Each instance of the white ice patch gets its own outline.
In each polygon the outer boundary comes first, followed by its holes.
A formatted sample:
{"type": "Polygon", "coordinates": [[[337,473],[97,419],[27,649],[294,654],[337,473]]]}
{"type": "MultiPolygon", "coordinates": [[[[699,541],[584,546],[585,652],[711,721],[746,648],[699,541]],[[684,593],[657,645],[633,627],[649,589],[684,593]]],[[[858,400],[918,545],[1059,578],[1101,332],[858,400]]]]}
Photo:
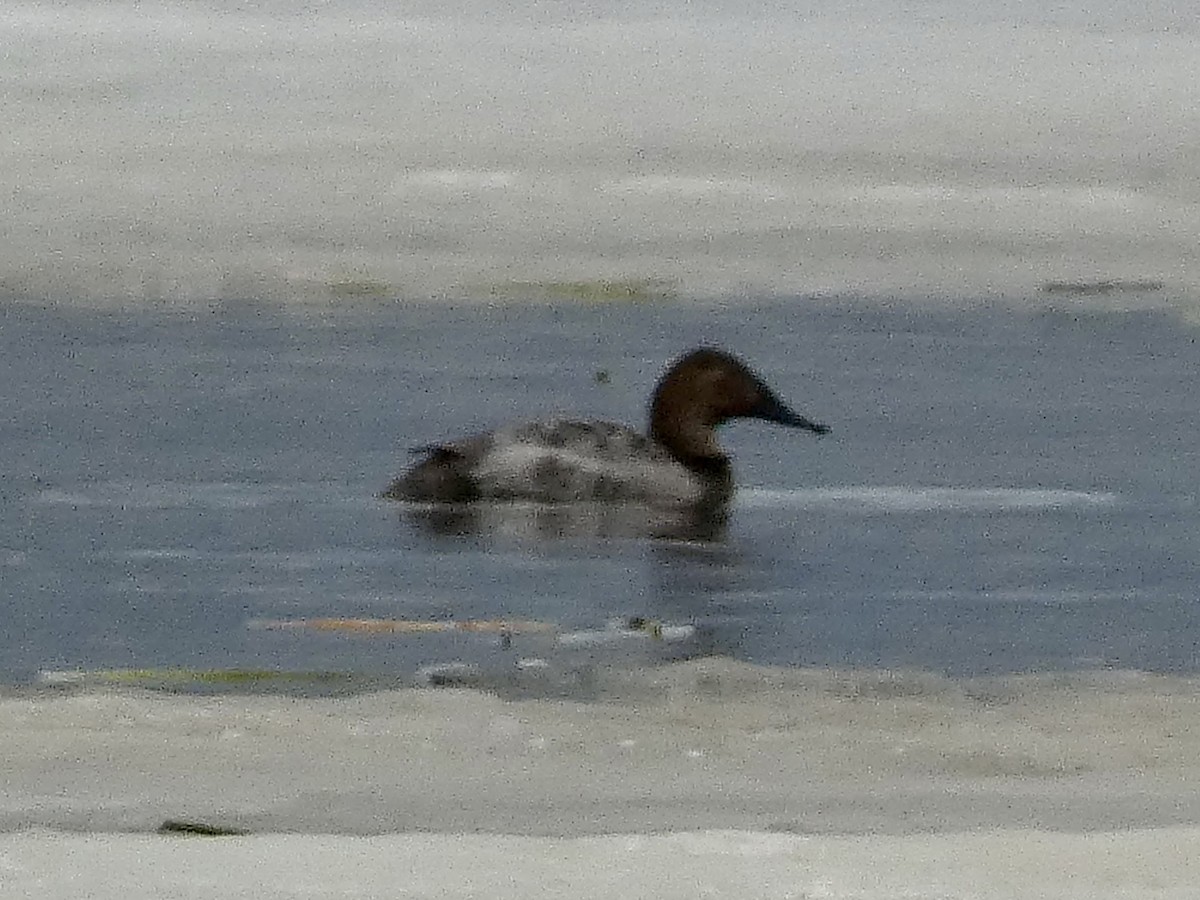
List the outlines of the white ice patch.
{"type": "Polygon", "coordinates": [[[883,513],[906,513],[944,510],[959,511],[1012,511],[1069,508],[1092,508],[1112,506],[1118,502],[1118,495],[1108,492],[1090,492],[1061,489],[891,486],[871,486],[865,485],[785,490],[756,488],[740,490],[736,499],[740,506],[751,508],[773,508],[826,509],[850,512],[883,513]]]}
{"type": "Polygon", "coordinates": [[[690,199],[700,199],[713,197],[758,199],[765,200],[784,193],[783,189],[769,182],[745,178],[729,178],[676,175],[655,175],[627,178],[604,184],[599,187],[600,192],[622,195],[649,196],[654,195],[690,199]]]}
{"type": "Polygon", "coordinates": [[[483,191],[501,190],[513,187],[519,179],[518,174],[510,171],[465,169],[434,169],[410,172],[396,181],[395,190],[402,192],[414,188],[419,189],[444,191],[465,195],[483,191]]]}
{"type": "Polygon", "coordinates": [[[40,492],[36,500],[42,504],[60,506],[135,509],[164,509],[187,508],[220,509],[249,509],[316,499],[326,502],[345,502],[345,487],[319,483],[259,484],[231,482],[172,482],[144,483],[115,481],[91,485],[76,490],[51,489],[40,492]]]}
{"type": "Polygon", "coordinates": [[[154,548],[141,548],[111,553],[97,553],[95,559],[113,558],[132,562],[181,561],[248,561],[264,567],[272,567],[287,571],[307,571],[329,567],[356,568],[390,564],[397,557],[397,551],[391,550],[378,551],[331,547],[307,551],[286,552],[280,551],[212,551],[186,547],[158,547],[154,548]]]}
{"type": "Polygon", "coordinates": [[[1110,590],[1094,589],[1088,590],[1070,589],[1054,590],[1039,588],[1015,588],[998,590],[948,590],[930,591],[900,590],[895,593],[895,598],[906,601],[999,604],[1045,606],[1077,605],[1096,602],[1133,601],[1138,598],[1136,592],[1128,590],[1110,590]]]}

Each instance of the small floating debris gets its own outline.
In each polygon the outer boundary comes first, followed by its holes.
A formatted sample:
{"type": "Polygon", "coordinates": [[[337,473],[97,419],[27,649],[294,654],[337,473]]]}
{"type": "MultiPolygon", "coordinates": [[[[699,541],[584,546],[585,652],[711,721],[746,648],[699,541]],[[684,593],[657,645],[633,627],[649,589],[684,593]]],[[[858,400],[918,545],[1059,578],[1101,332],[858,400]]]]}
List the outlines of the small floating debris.
{"type": "Polygon", "coordinates": [[[613,620],[605,629],[576,631],[558,635],[557,644],[568,647],[597,646],[622,642],[632,639],[645,639],[671,643],[689,640],[695,636],[696,628],[692,625],[665,625],[657,621],[640,617],[613,620]]]}
{"type": "Polygon", "coordinates": [[[1090,281],[1051,281],[1043,283],[1040,289],[1043,293],[1054,294],[1066,294],[1083,296],[1090,295],[1101,295],[1122,292],[1155,292],[1166,288],[1163,281],[1152,279],[1105,279],[1090,281]]]}
{"type": "Polygon", "coordinates": [[[481,686],[484,677],[481,669],[477,666],[459,662],[451,662],[426,666],[417,670],[415,680],[418,685],[433,687],[474,687],[481,686]]]}
{"type": "Polygon", "coordinates": [[[169,835],[202,836],[208,837],[239,836],[249,834],[248,830],[238,828],[216,825],[195,821],[173,820],[167,819],[156,830],[158,834],[169,835]]]}
{"type": "Polygon", "coordinates": [[[563,647],[595,646],[633,639],[646,639],[672,643],[692,639],[696,633],[695,625],[669,625],[646,617],[635,616],[614,619],[604,628],[559,633],[561,628],[553,623],[533,620],[470,620],[424,621],[419,620],[330,618],[285,620],[254,620],[247,624],[254,629],[285,631],[308,630],[323,632],[344,632],[362,635],[419,635],[455,632],[497,635],[506,640],[519,635],[554,635],[554,642],[563,647]]]}
{"type": "Polygon", "coordinates": [[[309,630],[323,632],[343,632],[359,634],[422,634],[452,632],[481,633],[503,635],[552,633],[558,628],[552,623],[529,620],[464,620],[430,621],[398,619],[351,618],[329,617],[328,618],[279,620],[254,620],[249,623],[249,628],[264,630],[309,630]]]}

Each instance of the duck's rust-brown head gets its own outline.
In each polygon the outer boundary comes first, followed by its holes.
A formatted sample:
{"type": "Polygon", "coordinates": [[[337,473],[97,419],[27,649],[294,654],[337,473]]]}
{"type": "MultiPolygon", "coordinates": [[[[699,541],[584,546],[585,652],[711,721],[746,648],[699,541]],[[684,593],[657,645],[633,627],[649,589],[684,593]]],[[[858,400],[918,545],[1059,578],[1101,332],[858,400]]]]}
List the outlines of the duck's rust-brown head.
{"type": "Polygon", "coordinates": [[[722,350],[706,347],[688,352],[673,364],[661,379],[652,397],[650,407],[650,436],[692,469],[704,469],[727,463],[727,458],[716,442],[715,429],[727,420],[737,418],[756,418],[786,426],[807,430],[819,435],[828,433],[829,428],[794,412],[752,370],[736,357],[722,350]]]}

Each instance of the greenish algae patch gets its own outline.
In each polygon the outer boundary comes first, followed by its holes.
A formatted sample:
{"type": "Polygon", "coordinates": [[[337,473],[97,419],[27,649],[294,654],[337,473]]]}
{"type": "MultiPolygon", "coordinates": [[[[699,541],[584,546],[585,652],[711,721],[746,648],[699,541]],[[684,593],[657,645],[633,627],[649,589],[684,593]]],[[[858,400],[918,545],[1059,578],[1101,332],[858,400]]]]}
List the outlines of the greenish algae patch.
{"type": "Polygon", "coordinates": [[[101,684],[151,686],[156,685],[200,685],[249,686],[268,684],[314,684],[347,683],[356,679],[352,674],[333,672],[312,672],[242,669],[201,669],[174,667],[168,668],[106,669],[102,670],[54,671],[42,672],[39,680],[44,684],[72,685],[81,684],[101,684]]]}
{"type": "Polygon", "coordinates": [[[347,276],[330,281],[327,286],[332,299],[340,300],[386,299],[393,296],[395,292],[392,285],[385,282],[365,277],[351,277],[347,276]]]}
{"type": "Polygon", "coordinates": [[[540,281],[515,281],[494,285],[488,290],[491,296],[509,299],[519,299],[569,301],[585,303],[636,302],[658,301],[673,299],[678,295],[674,283],[664,279],[647,278],[643,279],[540,281]]]}
{"type": "Polygon", "coordinates": [[[1076,295],[1080,296],[1132,292],[1158,292],[1167,287],[1163,281],[1155,279],[1100,279],[1102,280],[1049,281],[1042,284],[1040,289],[1042,293],[1076,295]]]}
{"type": "Polygon", "coordinates": [[[249,834],[248,830],[240,828],[217,825],[196,821],[174,820],[165,820],[156,831],[159,835],[176,835],[209,837],[240,836],[249,834]]]}

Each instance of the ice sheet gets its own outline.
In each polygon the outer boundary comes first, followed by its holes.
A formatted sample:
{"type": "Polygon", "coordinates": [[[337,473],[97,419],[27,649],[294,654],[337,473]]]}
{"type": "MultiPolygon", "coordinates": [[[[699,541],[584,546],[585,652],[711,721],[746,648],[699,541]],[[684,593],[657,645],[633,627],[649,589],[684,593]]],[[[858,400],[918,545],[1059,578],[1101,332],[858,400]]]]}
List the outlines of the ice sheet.
{"type": "Polygon", "coordinates": [[[11,199],[0,295],[92,302],[150,303],[254,298],[341,304],[419,297],[645,298],[676,291],[704,296],[825,293],[1013,295],[1069,305],[1089,298],[1120,307],[1177,303],[1200,283],[1192,249],[1197,228],[1197,36],[1193,17],[1169,4],[1095,3],[1085,10],[882,2],[846,7],[700,3],[553,5],[525,2],[394,5],[353,0],[314,3],[67,3],[13,0],[0,22],[8,140],[0,148],[0,186],[11,199]]]}
{"type": "Polygon", "coordinates": [[[554,837],[633,832],[734,829],[803,833],[907,833],[1017,827],[1076,831],[1200,824],[1200,739],[1195,681],[1124,673],[957,681],[923,674],[764,669],[715,658],[625,674],[598,670],[576,688],[593,699],[512,699],[466,690],[409,689],[347,697],[197,696],[114,690],[17,695],[0,702],[0,760],[7,782],[0,808],[0,830],[36,827],[98,831],[152,831],[167,819],[195,820],[260,832],[375,834],[389,832],[475,832],[554,837]]]}
{"type": "Polygon", "coordinates": [[[1050,898],[1185,898],[1200,884],[1197,681],[1124,672],[957,681],[918,673],[764,669],[712,658],[654,670],[595,672],[588,702],[451,690],[407,689],[336,698],[247,695],[201,696],[128,690],[46,690],[11,694],[0,701],[0,761],[6,781],[0,813],[0,894],[6,898],[112,898],[537,897],[1050,898]],[[168,819],[248,831],[234,837],[196,837],[153,833],[168,819]]]}
{"type": "Polygon", "coordinates": [[[1200,829],[1190,828],[1109,833],[1069,834],[1013,830],[897,837],[819,837],[723,831],[651,836],[625,835],[567,839],[463,835],[395,835],[372,837],[280,835],[214,839],[186,839],[137,835],[69,835],[39,832],[0,835],[0,882],[6,898],[130,900],[170,897],[174,900],[272,900],[358,897],[449,898],[593,898],[679,900],[699,898],[820,898],[824,900],[990,900],[996,898],[1181,900],[1194,897],[1200,873],[1200,829]]]}

